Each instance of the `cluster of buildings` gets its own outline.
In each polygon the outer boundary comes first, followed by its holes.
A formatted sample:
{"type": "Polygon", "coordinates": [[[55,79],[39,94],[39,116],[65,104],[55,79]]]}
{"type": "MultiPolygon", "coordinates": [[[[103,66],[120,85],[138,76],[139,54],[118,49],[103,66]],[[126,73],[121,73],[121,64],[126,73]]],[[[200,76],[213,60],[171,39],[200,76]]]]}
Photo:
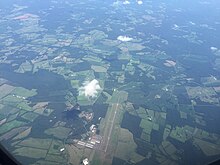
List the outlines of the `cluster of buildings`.
{"type": "Polygon", "coordinates": [[[97,128],[94,124],[90,126],[90,129],[88,133],[86,134],[90,136],[89,137],[87,140],[75,140],[74,142],[80,147],[86,147],[92,149],[98,149],[100,146],[102,140],[102,136],[100,135],[98,135],[96,134],[97,128]]]}
{"type": "Polygon", "coordinates": [[[85,118],[87,121],[91,121],[93,118],[94,117],[94,113],[92,112],[88,112],[82,111],[79,115],[80,118],[85,118]]]}

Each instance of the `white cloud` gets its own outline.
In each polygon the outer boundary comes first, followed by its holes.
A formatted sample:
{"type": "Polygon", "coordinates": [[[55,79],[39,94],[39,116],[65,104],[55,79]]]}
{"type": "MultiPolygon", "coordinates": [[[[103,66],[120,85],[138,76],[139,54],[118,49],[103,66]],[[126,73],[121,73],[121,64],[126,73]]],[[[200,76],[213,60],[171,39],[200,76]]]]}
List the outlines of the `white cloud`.
{"type": "Polygon", "coordinates": [[[143,4],[143,1],[139,0],[137,2],[139,5],[143,4]]]}
{"type": "Polygon", "coordinates": [[[116,2],[113,2],[112,6],[118,6],[120,4],[119,1],[114,1],[116,2]]]}
{"type": "Polygon", "coordinates": [[[127,0],[122,3],[126,5],[129,4],[131,3],[127,0]]]}
{"type": "Polygon", "coordinates": [[[127,42],[132,40],[134,39],[126,36],[121,36],[121,35],[117,37],[117,40],[124,41],[122,42],[127,42]]]}
{"type": "Polygon", "coordinates": [[[211,51],[217,51],[219,49],[215,47],[210,47],[211,51]]]}
{"type": "Polygon", "coordinates": [[[190,21],[189,23],[192,25],[196,25],[194,22],[190,21]]]}
{"type": "Polygon", "coordinates": [[[94,79],[92,81],[83,83],[84,86],[80,87],[79,90],[79,95],[84,95],[84,96],[89,98],[90,97],[95,98],[93,97],[97,97],[98,92],[102,89],[101,88],[99,84],[98,80],[94,79]]]}

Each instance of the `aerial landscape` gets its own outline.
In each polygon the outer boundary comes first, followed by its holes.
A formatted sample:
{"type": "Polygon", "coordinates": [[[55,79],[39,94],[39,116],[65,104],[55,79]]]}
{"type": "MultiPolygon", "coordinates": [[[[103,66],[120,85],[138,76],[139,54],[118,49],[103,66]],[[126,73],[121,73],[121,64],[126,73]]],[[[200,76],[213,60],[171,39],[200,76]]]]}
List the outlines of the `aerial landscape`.
{"type": "Polygon", "coordinates": [[[171,165],[205,165],[214,161],[220,159],[220,44],[220,0],[196,0],[192,1],[138,0],[39,0],[1,0],[0,6],[0,142],[12,156],[22,164],[27,165],[171,165]]]}

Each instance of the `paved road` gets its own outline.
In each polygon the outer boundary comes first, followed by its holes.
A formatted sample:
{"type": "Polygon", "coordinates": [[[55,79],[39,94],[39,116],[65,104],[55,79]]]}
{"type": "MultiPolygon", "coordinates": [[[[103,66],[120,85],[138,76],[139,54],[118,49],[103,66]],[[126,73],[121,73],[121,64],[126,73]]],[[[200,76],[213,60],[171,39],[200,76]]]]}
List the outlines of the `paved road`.
{"type": "Polygon", "coordinates": [[[98,164],[103,165],[108,165],[112,164],[112,160],[113,158],[116,145],[112,140],[113,135],[115,132],[115,126],[119,121],[120,118],[117,116],[121,113],[120,111],[122,107],[121,103],[127,100],[127,92],[121,91],[116,91],[113,95],[111,101],[110,101],[108,110],[103,124],[100,132],[103,137],[102,140],[102,141],[99,152],[98,150],[96,156],[98,160],[99,158],[100,163],[98,164]]]}
{"type": "Polygon", "coordinates": [[[109,122],[111,123],[110,130],[108,136],[106,145],[105,150],[106,153],[109,143],[109,142],[112,132],[115,120],[115,119],[117,112],[119,103],[118,105],[118,103],[116,104],[111,105],[114,106],[114,105],[117,107],[114,108],[113,106],[112,109],[114,109],[115,113],[114,111],[114,115],[112,121],[109,122]]]}

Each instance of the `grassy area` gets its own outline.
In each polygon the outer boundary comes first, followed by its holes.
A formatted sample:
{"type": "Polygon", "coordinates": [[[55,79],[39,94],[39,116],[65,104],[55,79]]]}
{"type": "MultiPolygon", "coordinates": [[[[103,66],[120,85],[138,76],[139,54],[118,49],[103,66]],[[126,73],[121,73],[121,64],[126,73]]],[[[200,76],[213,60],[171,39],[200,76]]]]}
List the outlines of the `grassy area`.
{"type": "Polygon", "coordinates": [[[103,67],[104,66],[92,65],[91,68],[92,69],[96,72],[107,72],[107,68],[103,67]]]}
{"type": "Polygon", "coordinates": [[[19,133],[18,135],[13,138],[13,140],[17,140],[22,139],[26,137],[30,134],[31,130],[32,127],[27,128],[29,129],[24,130],[24,131],[19,133]]]}
{"type": "Polygon", "coordinates": [[[31,97],[37,94],[36,90],[34,89],[30,90],[20,87],[18,87],[16,88],[10,93],[18,96],[26,97],[24,98],[31,97]]]}
{"type": "Polygon", "coordinates": [[[155,123],[153,123],[153,129],[157,131],[159,131],[159,124],[155,123]]]}
{"type": "Polygon", "coordinates": [[[24,147],[20,147],[16,149],[12,152],[14,154],[12,155],[22,156],[32,158],[38,159],[41,158],[45,158],[47,153],[47,150],[40,149],[34,148],[24,147]]]}
{"type": "Polygon", "coordinates": [[[169,135],[170,134],[171,126],[170,125],[166,125],[165,129],[164,130],[163,136],[163,140],[167,140],[166,139],[169,135]]]}
{"type": "Polygon", "coordinates": [[[179,159],[179,155],[177,153],[177,149],[173,144],[168,141],[163,141],[161,146],[159,147],[162,152],[163,150],[163,154],[166,155],[168,156],[166,157],[170,157],[174,160],[178,160],[179,159]]]}
{"type": "Polygon", "coordinates": [[[61,154],[59,155],[55,154],[57,155],[50,154],[47,154],[46,158],[45,159],[45,160],[54,162],[64,164],[64,163],[66,159],[67,158],[64,158],[61,154]]]}
{"type": "Polygon", "coordinates": [[[15,69],[15,72],[22,73],[29,71],[29,72],[32,70],[32,66],[30,62],[26,61],[25,62],[24,61],[16,71],[15,69]]]}
{"type": "Polygon", "coordinates": [[[19,98],[10,94],[11,95],[8,95],[2,99],[1,100],[2,103],[5,104],[15,106],[19,103],[23,101],[23,99],[21,98],[19,98]]]}
{"type": "Polygon", "coordinates": [[[30,147],[42,149],[49,149],[50,145],[52,141],[52,139],[48,139],[32,138],[28,138],[22,141],[17,145],[21,146],[30,147]]]}
{"type": "Polygon", "coordinates": [[[137,146],[135,142],[134,141],[132,133],[126,129],[121,128],[120,131],[119,136],[118,143],[116,151],[115,156],[123,160],[128,161],[128,160],[134,163],[136,163],[144,159],[144,157],[136,153],[136,150],[137,146]]]}
{"type": "Polygon", "coordinates": [[[37,114],[32,112],[28,112],[21,116],[22,118],[32,122],[40,115],[37,114]]]}
{"type": "Polygon", "coordinates": [[[195,144],[202,150],[205,155],[210,156],[215,156],[220,154],[220,151],[219,144],[215,144],[210,142],[195,138],[194,140],[194,144],[195,144]]]}
{"type": "Polygon", "coordinates": [[[91,163],[91,165],[101,165],[100,157],[99,157],[97,153],[95,153],[93,159],[91,163]]]}
{"type": "Polygon", "coordinates": [[[73,145],[66,145],[66,148],[69,156],[69,160],[70,164],[76,165],[80,164],[84,157],[84,149],[80,149],[73,145]]]}
{"type": "Polygon", "coordinates": [[[37,161],[33,164],[30,165],[60,165],[60,163],[53,162],[42,160],[38,160],[40,161],[37,161]]]}
{"type": "Polygon", "coordinates": [[[11,93],[15,88],[16,87],[6,84],[4,84],[0,86],[0,92],[1,90],[0,94],[0,98],[2,98],[11,93]]]}
{"type": "Polygon", "coordinates": [[[22,110],[31,111],[32,111],[32,107],[30,107],[26,102],[22,102],[18,104],[17,107],[18,108],[22,110]]]}
{"type": "Polygon", "coordinates": [[[77,95],[77,101],[81,106],[92,105],[94,104],[94,100],[90,100],[90,99],[83,95],[79,95],[78,97],[77,95]]]}
{"type": "Polygon", "coordinates": [[[141,139],[146,140],[144,141],[150,142],[151,136],[150,138],[150,134],[149,134],[144,131],[142,131],[141,135],[141,139]]]}
{"type": "Polygon", "coordinates": [[[9,131],[10,130],[14,128],[22,126],[26,124],[25,122],[17,121],[18,120],[14,120],[9,122],[8,122],[2,125],[1,124],[0,130],[0,134],[2,134],[9,131]]]}
{"type": "Polygon", "coordinates": [[[123,101],[127,101],[128,95],[128,93],[124,91],[119,91],[115,90],[113,93],[111,98],[108,103],[120,103],[118,104],[125,102],[123,101]]]}
{"type": "Polygon", "coordinates": [[[51,154],[60,154],[60,149],[64,147],[63,142],[60,140],[53,140],[50,146],[48,153],[51,154]]]}
{"type": "Polygon", "coordinates": [[[185,132],[183,127],[174,127],[176,128],[172,130],[170,134],[170,137],[179,141],[183,143],[185,143],[185,142],[188,138],[185,132]]]}
{"type": "Polygon", "coordinates": [[[56,127],[54,128],[50,128],[46,130],[45,131],[46,134],[51,135],[59,139],[63,139],[67,138],[67,137],[71,130],[70,128],[62,127],[56,127]]]}
{"type": "Polygon", "coordinates": [[[34,111],[34,112],[41,115],[48,116],[54,111],[53,109],[43,108],[39,108],[35,110],[34,111]]]}
{"type": "Polygon", "coordinates": [[[142,119],[140,125],[140,127],[144,129],[144,131],[148,133],[149,134],[150,134],[153,126],[153,123],[151,121],[144,119],[142,119]]]}
{"type": "Polygon", "coordinates": [[[79,87],[79,80],[70,80],[70,81],[72,88],[74,88],[78,89],[79,87]]]}

